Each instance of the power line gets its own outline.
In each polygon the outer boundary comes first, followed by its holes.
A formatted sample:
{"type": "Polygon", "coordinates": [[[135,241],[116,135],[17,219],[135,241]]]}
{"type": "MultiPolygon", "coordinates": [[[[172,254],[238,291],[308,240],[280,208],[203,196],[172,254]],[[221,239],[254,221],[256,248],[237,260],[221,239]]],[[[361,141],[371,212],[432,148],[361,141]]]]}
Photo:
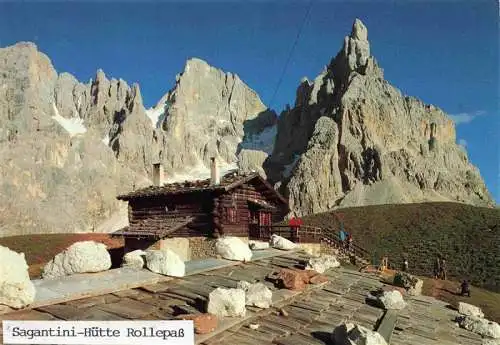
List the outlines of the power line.
{"type": "Polygon", "coordinates": [[[297,44],[304,27],[311,10],[312,6],[313,0],[310,0],[308,5],[307,10],[301,25],[299,29],[294,42],[290,51],[278,82],[273,94],[269,103],[269,108],[271,108],[277,93],[280,87],[287,69],[293,53],[297,44]]]}

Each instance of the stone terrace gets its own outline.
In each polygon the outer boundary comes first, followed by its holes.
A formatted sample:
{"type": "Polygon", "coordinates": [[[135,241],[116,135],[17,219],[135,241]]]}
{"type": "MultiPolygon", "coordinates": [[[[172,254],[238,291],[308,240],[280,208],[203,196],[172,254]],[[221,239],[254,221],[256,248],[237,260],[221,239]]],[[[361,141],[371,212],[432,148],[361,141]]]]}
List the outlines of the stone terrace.
{"type": "Polygon", "coordinates": [[[407,299],[409,306],[390,321],[383,310],[364,303],[367,293],[383,285],[376,276],[340,268],[327,271],[328,282],[316,285],[308,285],[304,291],[294,291],[278,288],[264,279],[268,274],[281,268],[300,268],[309,257],[299,252],[281,253],[268,257],[263,257],[249,263],[242,263],[197,273],[181,278],[165,280],[154,284],[61,303],[47,305],[0,315],[0,320],[156,320],[174,319],[177,314],[202,312],[210,292],[217,287],[234,288],[239,280],[264,282],[273,292],[273,306],[269,309],[247,307],[247,315],[243,318],[227,318],[220,320],[216,330],[208,334],[196,335],[196,343],[207,345],[237,345],[271,344],[286,345],[331,344],[330,337],[335,326],[344,321],[355,322],[375,331],[384,328],[388,338],[392,335],[391,344],[447,345],[456,344],[481,344],[480,338],[469,332],[459,329],[453,321],[457,312],[447,308],[445,304],[432,298],[422,297],[407,299]],[[250,329],[249,324],[259,324],[258,329],[250,329]]]}
{"type": "Polygon", "coordinates": [[[482,341],[481,336],[461,328],[455,325],[455,319],[457,312],[449,307],[446,303],[427,296],[420,296],[409,300],[408,307],[401,311],[398,316],[393,334],[392,335],[391,344],[396,345],[407,345],[411,344],[428,345],[481,345],[482,341]]]}

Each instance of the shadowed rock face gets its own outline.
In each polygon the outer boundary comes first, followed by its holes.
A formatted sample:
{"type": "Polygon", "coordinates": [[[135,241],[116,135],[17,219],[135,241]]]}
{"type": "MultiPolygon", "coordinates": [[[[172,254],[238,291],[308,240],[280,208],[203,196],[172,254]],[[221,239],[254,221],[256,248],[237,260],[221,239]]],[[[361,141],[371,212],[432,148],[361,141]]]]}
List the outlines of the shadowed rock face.
{"type": "Polygon", "coordinates": [[[345,36],[343,48],[313,82],[303,79],[297,90],[297,95],[294,108],[286,110],[280,116],[274,152],[263,164],[268,176],[290,200],[290,207],[300,215],[322,212],[336,207],[357,206],[390,203],[405,203],[425,201],[456,201],[488,206],[493,201],[476,167],[469,163],[466,152],[456,143],[454,122],[438,108],[423,103],[415,98],[405,96],[384,79],[382,70],[371,55],[367,29],[360,20],[355,20],[350,36],[345,36]]]}

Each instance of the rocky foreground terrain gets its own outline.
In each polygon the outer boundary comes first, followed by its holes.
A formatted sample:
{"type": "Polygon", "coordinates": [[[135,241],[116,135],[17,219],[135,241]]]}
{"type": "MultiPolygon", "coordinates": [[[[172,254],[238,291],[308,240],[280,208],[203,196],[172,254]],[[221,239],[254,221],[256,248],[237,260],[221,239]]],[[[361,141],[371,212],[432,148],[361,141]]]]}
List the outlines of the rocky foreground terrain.
{"type": "Polygon", "coordinates": [[[261,171],[289,199],[292,209],[301,215],[325,211],[337,207],[429,201],[455,201],[484,206],[494,203],[477,169],[469,162],[465,150],[457,144],[453,121],[438,108],[404,95],[384,80],[383,72],[371,55],[367,28],[357,19],[340,52],[311,83],[305,78],[299,86],[294,107],[283,111],[280,116],[265,106],[257,95],[236,74],[223,72],[196,58],[187,61],[183,72],[178,75],[174,85],[152,109],[145,109],[138,84],[130,86],[122,79],[108,79],[101,69],[88,83],[82,83],[68,73],[58,73],[47,56],[31,43],[23,42],[0,49],[0,188],[0,236],[16,234],[60,232],[112,231],[127,224],[126,206],[115,200],[115,195],[150,184],[152,163],[161,162],[165,170],[165,182],[209,177],[209,157],[216,156],[222,172],[234,169],[261,171]]]}

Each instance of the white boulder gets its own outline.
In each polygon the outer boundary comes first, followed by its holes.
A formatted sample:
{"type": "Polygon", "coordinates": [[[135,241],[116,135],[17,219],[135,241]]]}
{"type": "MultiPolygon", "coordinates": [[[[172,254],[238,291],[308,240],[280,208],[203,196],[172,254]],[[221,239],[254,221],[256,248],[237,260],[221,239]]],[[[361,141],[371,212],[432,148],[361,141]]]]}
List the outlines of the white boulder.
{"type": "Polygon", "coordinates": [[[262,250],[267,249],[270,247],[268,242],[259,241],[255,241],[251,240],[253,241],[249,241],[249,246],[251,249],[252,250],[262,250]]]}
{"type": "Polygon", "coordinates": [[[265,284],[261,283],[256,283],[252,284],[248,282],[244,281],[240,281],[236,287],[245,291],[245,300],[246,305],[250,306],[254,306],[259,308],[266,309],[270,307],[272,303],[272,292],[265,284]]]}
{"type": "Polygon", "coordinates": [[[5,305],[14,308],[21,308],[33,303],[35,296],[35,287],[29,278],[28,267],[24,253],[18,253],[0,245],[0,305],[5,305]]]}
{"type": "Polygon", "coordinates": [[[110,269],[112,264],[110,255],[107,250],[106,245],[92,241],[84,241],[80,242],[76,242],[62,252],[56,255],[50,262],[46,264],[43,270],[42,278],[47,279],[52,279],[63,276],[79,273],[91,273],[104,271],[110,269]]]}
{"type": "Polygon", "coordinates": [[[273,234],[271,237],[270,241],[270,245],[274,248],[284,250],[289,250],[296,249],[297,245],[291,241],[284,238],[280,236],[273,234]]]}
{"type": "Polygon", "coordinates": [[[423,281],[423,280],[416,278],[415,277],[414,284],[407,289],[407,293],[411,296],[418,296],[422,295],[423,281]]]}
{"type": "Polygon", "coordinates": [[[141,269],[143,268],[145,264],[145,260],[146,252],[142,250],[135,250],[130,252],[129,252],[124,255],[123,260],[122,266],[124,267],[128,267],[141,269]]]}
{"type": "Polygon", "coordinates": [[[146,251],[146,266],[150,271],[164,275],[176,277],[183,277],[185,274],[185,264],[182,260],[176,253],[171,250],[167,249],[160,250],[150,250],[146,251]]]}
{"type": "Polygon", "coordinates": [[[307,262],[306,269],[309,270],[313,270],[321,274],[331,268],[335,268],[340,267],[340,264],[336,257],[332,255],[322,255],[319,257],[309,259],[308,264],[307,262]]]}
{"type": "Polygon", "coordinates": [[[456,321],[459,323],[460,327],[478,334],[484,337],[487,337],[495,339],[500,339],[500,326],[497,322],[490,321],[484,318],[462,315],[457,317],[456,321]]]}
{"type": "Polygon", "coordinates": [[[210,293],[208,299],[207,312],[215,315],[218,317],[244,317],[246,313],[245,302],[245,291],[242,289],[233,289],[217,288],[210,293]]]}
{"type": "Polygon", "coordinates": [[[388,309],[399,310],[403,309],[406,307],[406,303],[403,298],[402,294],[398,291],[396,290],[392,290],[394,291],[383,291],[377,298],[379,302],[385,309],[390,310],[388,309]]]}
{"type": "Polygon", "coordinates": [[[219,239],[218,239],[215,245],[216,252],[225,259],[237,261],[250,261],[252,256],[252,252],[247,244],[246,244],[240,239],[236,237],[224,237],[219,239]]]}
{"type": "Polygon", "coordinates": [[[468,316],[472,316],[482,318],[484,317],[484,314],[480,308],[470,304],[462,302],[458,302],[458,309],[459,313],[468,316]]]}
{"type": "Polygon", "coordinates": [[[351,323],[345,323],[336,327],[332,335],[332,340],[335,345],[387,345],[387,343],[383,337],[377,332],[368,329],[362,326],[351,323]]]}

